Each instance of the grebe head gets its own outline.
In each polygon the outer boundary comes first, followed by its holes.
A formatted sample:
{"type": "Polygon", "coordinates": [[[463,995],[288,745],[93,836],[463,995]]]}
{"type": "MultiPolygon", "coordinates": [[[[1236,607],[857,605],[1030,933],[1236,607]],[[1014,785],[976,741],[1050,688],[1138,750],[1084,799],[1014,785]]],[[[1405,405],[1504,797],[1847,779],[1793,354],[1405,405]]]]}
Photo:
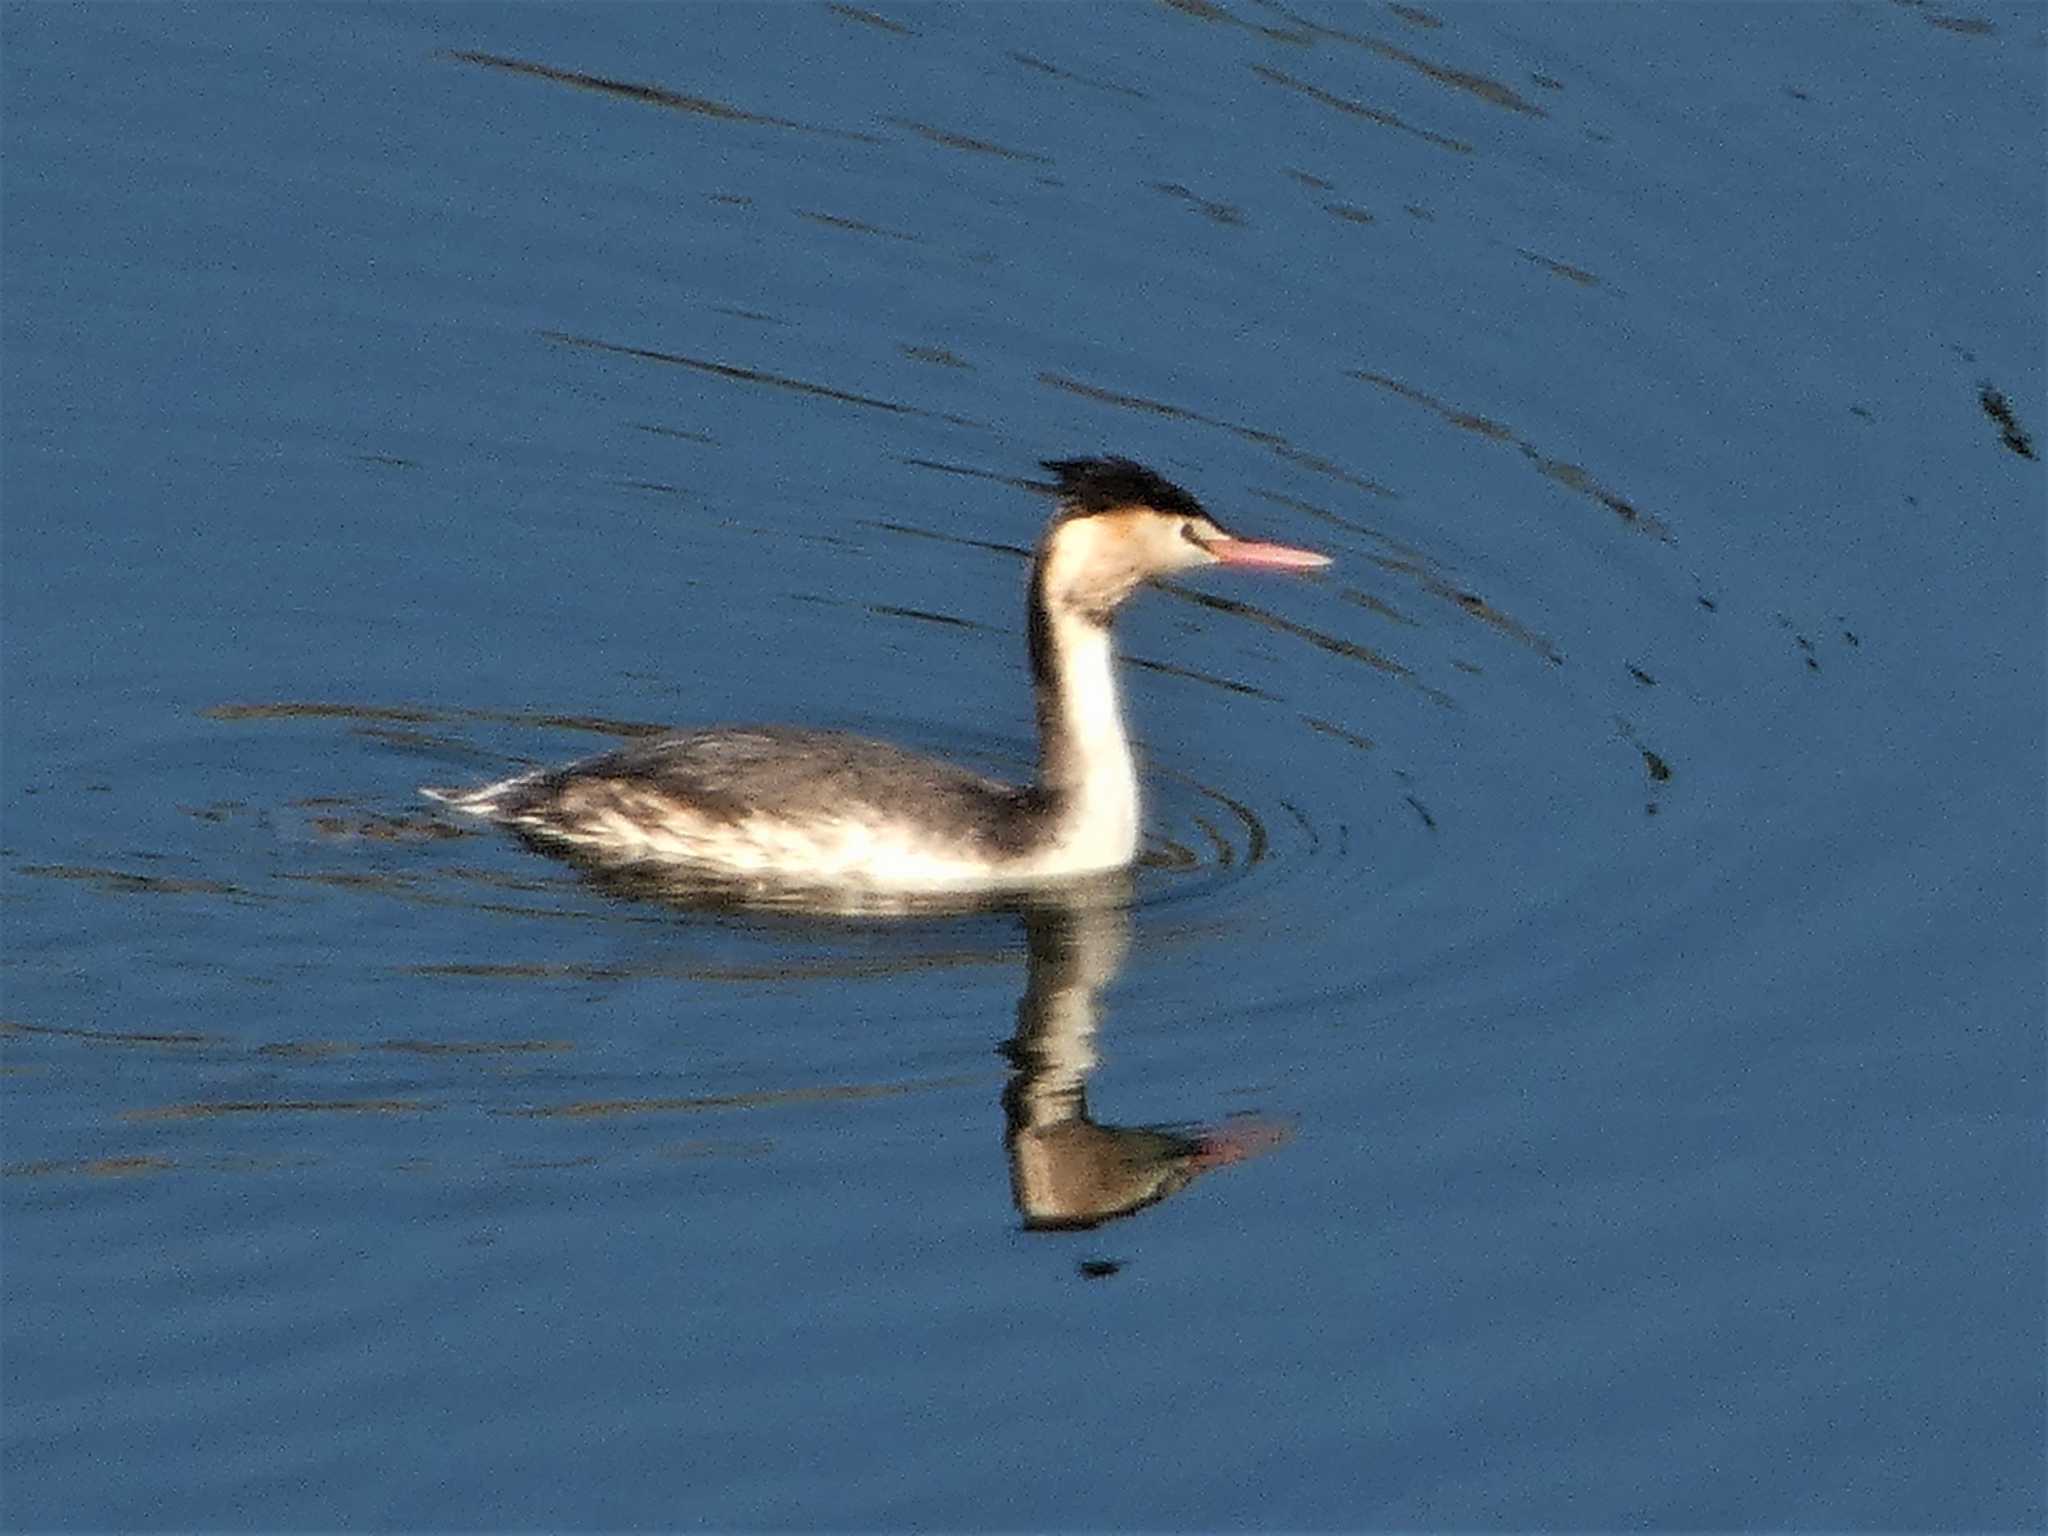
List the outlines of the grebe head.
{"type": "Polygon", "coordinates": [[[1144,466],[1122,457],[1043,461],[1055,476],[1059,511],[1040,549],[1044,601],[1104,622],[1145,580],[1218,564],[1283,570],[1311,570],[1330,564],[1329,558],[1311,551],[1238,538],[1219,525],[1194,496],[1144,466]]]}

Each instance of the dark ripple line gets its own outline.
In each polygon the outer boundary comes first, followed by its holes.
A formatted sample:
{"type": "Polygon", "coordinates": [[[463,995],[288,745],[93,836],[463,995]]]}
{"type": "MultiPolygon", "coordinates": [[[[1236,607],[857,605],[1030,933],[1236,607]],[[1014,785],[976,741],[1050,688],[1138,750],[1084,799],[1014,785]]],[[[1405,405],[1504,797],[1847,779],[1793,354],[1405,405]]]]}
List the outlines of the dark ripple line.
{"type": "Polygon", "coordinates": [[[1235,694],[1257,698],[1272,702],[1280,702],[1278,696],[1251,684],[1186,667],[1119,652],[1118,661],[1134,668],[1196,682],[1235,694]]]}
{"type": "Polygon", "coordinates": [[[310,1100],[197,1102],[123,1112],[122,1119],[139,1122],[285,1113],[408,1114],[435,1110],[437,1105],[408,1099],[365,1099],[359,1100],[315,1101],[310,1100]]]}
{"type": "MultiPolygon", "coordinates": [[[[1252,808],[1193,776],[1171,769],[1158,769],[1159,773],[1184,785],[1227,809],[1245,828],[1247,837],[1245,859],[1247,865],[1257,864],[1266,856],[1270,840],[1263,822],[1252,808]]],[[[1216,832],[1201,817],[1196,819],[1214,837],[1216,832]]]]}
{"type": "Polygon", "coordinates": [[[1411,668],[1369,647],[1329,635],[1255,605],[1166,583],[1155,583],[1156,589],[1187,602],[1242,617],[1303,640],[1330,653],[1361,661],[1383,672],[1420,686],[1411,668]]]}
{"type": "Polygon", "coordinates": [[[913,38],[918,35],[913,29],[873,11],[834,0],[828,0],[827,10],[848,19],[894,35],[913,38]]]}
{"type": "Polygon", "coordinates": [[[1261,79],[1294,91],[1345,114],[1407,133],[1433,145],[1460,154],[1471,154],[1474,148],[1470,143],[1410,124],[1395,114],[1327,91],[1264,65],[1254,64],[1249,67],[1261,79]]]}
{"type": "Polygon", "coordinates": [[[91,1177],[131,1177],[171,1170],[177,1166],[173,1160],[158,1155],[140,1154],[74,1159],[48,1159],[11,1163],[0,1167],[0,1177],[45,1177],[55,1175],[79,1175],[91,1177]]]}
{"type": "Polygon", "coordinates": [[[1500,81],[1450,66],[1438,64],[1381,39],[1312,21],[1271,0],[1260,1],[1312,35],[1348,43],[1389,61],[1401,63],[1437,83],[1471,93],[1490,104],[1535,117],[1545,117],[1549,114],[1500,81]]]}
{"type": "MultiPolygon", "coordinates": [[[[906,465],[958,476],[980,479],[1037,494],[1050,494],[1058,488],[1051,482],[968,466],[909,456],[899,456],[897,461],[906,465]]],[[[906,528],[902,531],[924,532],[920,530],[906,528]]],[[[1009,549],[1015,546],[989,546],[1009,549]]],[[[882,524],[878,526],[895,527],[899,525],[882,524]]]]}
{"type": "Polygon", "coordinates": [[[979,1074],[957,1074],[902,1083],[852,1084],[708,1095],[576,1101],[560,1105],[501,1110],[496,1113],[512,1117],[582,1119],[627,1115],[745,1109],[834,1102],[856,1102],[902,1097],[919,1092],[977,1085],[987,1080],[979,1074]]]}
{"type": "Polygon", "coordinates": [[[1668,525],[1595,480],[1582,466],[1552,458],[1507,425],[1449,404],[1389,376],[1369,370],[1349,370],[1351,376],[1428,409],[1453,426],[1514,447],[1546,477],[1606,507],[1630,527],[1649,534],[1666,543],[1676,542],[1668,525]]]}
{"type": "Polygon", "coordinates": [[[658,85],[637,83],[474,50],[448,50],[440,56],[453,60],[497,69],[725,121],[739,122],[873,144],[884,142],[876,136],[854,130],[810,124],[756,112],[713,99],[680,92],[658,85]]]}
{"type": "Polygon", "coordinates": [[[218,1037],[186,1032],[128,1032],[76,1027],[40,1025],[0,1020],[0,1035],[28,1034],[80,1040],[104,1045],[154,1047],[181,1047],[206,1046],[218,1043],[218,1037]]]}
{"type": "MultiPolygon", "coordinates": [[[[199,712],[203,718],[230,722],[301,718],[438,724],[461,720],[527,725],[581,731],[629,739],[665,733],[673,727],[660,723],[625,721],[603,717],[492,710],[470,707],[431,708],[319,702],[281,701],[264,704],[224,704],[203,707],[199,712]]],[[[352,803],[307,800],[300,805],[352,803]]]]}
{"type": "Polygon", "coordinates": [[[1013,51],[1007,55],[1012,61],[1050,77],[1141,100],[1149,99],[1145,92],[1122,83],[1095,80],[1066,70],[1029,54],[1013,51]]]}
{"type": "Polygon", "coordinates": [[[38,877],[68,880],[91,884],[106,892],[118,894],[192,894],[263,898],[234,885],[205,878],[148,875],[101,867],[57,865],[23,865],[17,867],[17,873],[38,877]]]}
{"type": "Polygon", "coordinates": [[[1031,151],[1016,150],[1000,144],[909,119],[893,118],[891,122],[897,126],[907,129],[942,147],[1006,159],[1050,166],[1055,163],[1051,157],[1031,151]]]}
{"type": "Polygon", "coordinates": [[[870,223],[856,218],[800,208],[797,212],[798,217],[834,229],[910,243],[924,243],[921,236],[870,223]]]}
{"type": "Polygon", "coordinates": [[[753,383],[886,412],[940,421],[955,425],[986,429],[986,424],[967,417],[929,410],[787,376],[691,356],[622,344],[551,330],[537,332],[545,340],[558,344],[678,366],[737,382],[753,383]]]}

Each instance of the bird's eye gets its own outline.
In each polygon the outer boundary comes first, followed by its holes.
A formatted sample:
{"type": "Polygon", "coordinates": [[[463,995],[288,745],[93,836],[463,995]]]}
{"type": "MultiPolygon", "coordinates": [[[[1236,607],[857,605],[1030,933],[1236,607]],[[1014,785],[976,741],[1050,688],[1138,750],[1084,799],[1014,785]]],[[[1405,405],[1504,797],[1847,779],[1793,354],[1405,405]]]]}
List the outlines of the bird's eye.
{"type": "Polygon", "coordinates": [[[1201,549],[1206,547],[1205,542],[1196,530],[1196,525],[1190,520],[1183,520],[1180,526],[1180,533],[1182,538],[1201,549]]]}

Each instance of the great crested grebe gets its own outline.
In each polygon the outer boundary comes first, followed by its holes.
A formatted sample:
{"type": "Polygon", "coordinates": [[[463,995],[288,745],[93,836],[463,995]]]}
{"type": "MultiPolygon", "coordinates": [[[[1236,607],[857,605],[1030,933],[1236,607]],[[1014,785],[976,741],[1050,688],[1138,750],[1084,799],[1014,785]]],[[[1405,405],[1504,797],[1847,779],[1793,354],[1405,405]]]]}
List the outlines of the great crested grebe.
{"type": "Polygon", "coordinates": [[[534,771],[470,790],[424,788],[422,793],[603,870],[655,872],[726,888],[851,888],[912,897],[1016,888],[1092,875],[1130,865],[1139,848],[1141,794],[1117,685],[1110,627],[1115,611],[1145,580],[1213,565],[1288,570],[1319,569],[1329,558],[1311,551],[1240,539],[1220,527],[1193,496],[1141,465],[1121,457],[1044,461],[1056,478],[1057,510],[1038,545],[1029,582],[1028,639],[1039,735],[1039,771],[1032,785],[1014,787],[898,747],[838,732],[771,726],[720,727],[657,737],[555,769],[534,771]]]}

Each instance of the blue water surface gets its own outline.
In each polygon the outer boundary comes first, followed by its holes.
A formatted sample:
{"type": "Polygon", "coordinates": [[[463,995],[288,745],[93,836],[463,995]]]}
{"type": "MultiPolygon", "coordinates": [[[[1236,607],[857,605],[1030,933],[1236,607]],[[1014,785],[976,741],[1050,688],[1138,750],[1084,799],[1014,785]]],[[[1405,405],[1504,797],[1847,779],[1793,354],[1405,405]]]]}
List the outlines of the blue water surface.
{"type": "Polygon", "coordinates": [[[0,13],[0,877],[6,970],[0,1068],[0,1522],[10,1528],[2039,1528],[2048,1521],[2043,1046],[2048,820],[2044,18],[2039,7],[1173,4],[1154,5],[10,6],[0,13]],[[1123,905],[884,922],[676,909],[434,815],[415,790],[579,755],[658,722],[804,720],[902,739],[1005,774],[1030,771],[1021,560],[1045,516],[1037,460],[1099,451],[1152,462],[1239,528],[1334,554],[1313,581],[1196,580],[1136,603],[1119,630],[1150,795],[1147,857],[1123,905]]]}

